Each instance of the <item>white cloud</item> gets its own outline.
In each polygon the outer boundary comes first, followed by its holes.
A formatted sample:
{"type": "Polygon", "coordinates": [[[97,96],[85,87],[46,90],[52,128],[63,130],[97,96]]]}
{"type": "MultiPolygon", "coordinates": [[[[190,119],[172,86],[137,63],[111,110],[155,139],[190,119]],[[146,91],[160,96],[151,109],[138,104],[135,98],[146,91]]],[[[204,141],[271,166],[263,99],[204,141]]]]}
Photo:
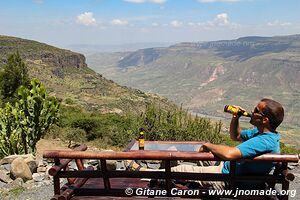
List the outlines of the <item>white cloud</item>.
{"type": "Polygon", "coordinates": [[[291,26],[292,24],[293,23],[287,22],[282,22],[278,20],[275,20],[275,21],[267,23],[268,26],[291,26]]]}
{"type": "Polygon", "coordinates": [[[125,26],[129,24],[127,20],[115,19],[114,18],[111,22],[112,25],[123,26],[125,26]]]}
{"type": "Polygon", "coordinates": [[[155,22],[151,24],[151,25],[155,27],[159,26],[159,24],[155,22]]]}
{"type": "Polygon", "coordinates": [[[175,20],[174,20],[169,24],[172,26],[176,28],[180,27],[184,24],[182,22],[175,20]]]}
{"type": "Polygon", "coordinates": [[[130,3],[149,3],[162,4],[166,2],[168,0],[123,0],[130,3]]]}
{"type": "Polygon", "coordinates": [[[192,27],[200,27],[204,29],[214,29],[220,27],[226,27],[234,29],[239,27],[241,25],[234,23],[230,22],[229,17],[227,13],[220,13],[215,16],[213,20],[204,22],[195,22],[191,21],[186,23],[183,22],[178,20],[174,20],[169,23],[169,25],[176,28],[181,27],[185,25],[192,27]]]}
{"type": "Polygon", "coordinates": [[[234,23],[229,20],[229,15],[226,13],[220,13],[215,16],[213,20],[208,21],[204,22],[188,22],[187,25],[191,27],[199,27],[204,29],[207,30],[217,29],[218,28],[223,27],[231,29],[236,29],[240,27],[240,24],[234,23]]]}
{"type": "Polygon", "coordinates": [[[222,14],[218,14],[214,19],[213,23],[216,25],[222,26],[227,25],[229,24],[229,20],[228,15],[227,13],[220,13],[222,14]]]}
{"type": "Polygon", "coordinates": [[[227,13],[221,13],[217,15],[216,15],[214,19],[212,21],[208,21],[204,23],[198,23],[198,25],[206,29],[210,29],[218,27],[230,26],[232,23],[229,22],[229,18],[227,13]]]}
{"type": "Polygon", "coordinates": [[[84,13],[77,16],[77,23],[87,26],[94,25],[96,25],[96,19],[93,17],[93,13],[91,12],[84,12],[84,13]]]}
{"type": "Polygon", "coordinates": [[[208,3],[223,2],[228,3],[239,2],[243,0],[198,0],[199,2],[204,3],[208,3]]]}

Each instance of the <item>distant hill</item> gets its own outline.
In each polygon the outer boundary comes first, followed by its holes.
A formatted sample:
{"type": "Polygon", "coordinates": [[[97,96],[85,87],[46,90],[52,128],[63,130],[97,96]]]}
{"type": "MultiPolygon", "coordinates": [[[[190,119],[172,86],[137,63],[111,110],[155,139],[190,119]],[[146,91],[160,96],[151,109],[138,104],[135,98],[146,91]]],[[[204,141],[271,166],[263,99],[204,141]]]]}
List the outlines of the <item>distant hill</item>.
{"type": "Polygon", "coordinates": [[[121,86],[112,81],[105,78],[101,75],[88,68],[83,55],[67,50],[61,49],[45,44],[30,40],[28,40],[7,36],[0,36],[0,66],[6,63],[7,56],[18,51],[23,59],[28,65],[30,78],[31,76],[37,78],[43,82],[51,94],[56,96],[61,99],[63,103],[68,104],[73,106],[80,105],[84,107],[88,110],[94,110],[105,113],[123,113],[127,111],[131,111],[135,112],[144,110],[145,106],[151,102],[155,102],[163,107],[170,107],[175,106],[166,99],[153,94],[145,93],[139,90],[121,86]]]}
{"type": "Polygon", "coordinates": [[[102,52],[100,53],[106,52],[108,53],[115,52],[134,51],[140,49],[156,47],[166,47],[170,45],[171,45],[171,43],[153,42],[151,43],[129,43],[114,45],[99,45],[95,44],[95,45],[86,44],[82,44],[70,45],[66,46],[67,49],[70,49],[74,51],[82,53],[86,55],[94,54],[97,53],[102,52]]]}
{"type": "Polygon", "coordinates": [[[275,99],[283,103],[286,111],[285,124],[300,127],[300,35],[292,35],[290,36],[266,37],[245,37],[234,40],[228,40],[193,43],[180,43],[164,48],[151,48],[138,50],[133,52],[88,55],[87,60],[89,66],[98,72],[102,73],[107,77],[121,84],[133,87],[138,88],[144,91],[154,92],[169,98],[193,112],[204,115],[220,117],[230,117],[222,112],[225,104],[237,104],[242,106],[251,111],[260,98],[267,97],[275,99]]]}

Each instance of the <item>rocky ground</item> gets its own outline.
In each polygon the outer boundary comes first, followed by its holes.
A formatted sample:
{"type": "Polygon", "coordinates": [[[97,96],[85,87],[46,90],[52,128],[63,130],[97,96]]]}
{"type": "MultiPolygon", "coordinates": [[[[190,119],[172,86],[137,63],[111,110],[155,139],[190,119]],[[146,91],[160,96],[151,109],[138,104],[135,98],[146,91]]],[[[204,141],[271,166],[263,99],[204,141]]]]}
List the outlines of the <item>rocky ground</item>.
{"type": "Polygon", "coordinates": [[[291,172],[295,175],[295,179],[290,185],[290,190],[296,190],[296,194],[295,197],[291,198],[292,199],[296,200],[300,199],[300,167],[298,162],[298,166],[295,166],[292,170],[291,168],[291,172]]]}
{"type": "MultiPolygon", "coordinates": [[[[15,155],[6,157],[0,160],[0,199],[9,200],[13,199],[24,200],[48,200],[53,196],[54,192],[53,177],[48,174],[48,170],[54,165],[53,160],[46,160],[42,158],[43,150],[59,150],[70,149],[67,144],[58,139],[52,140],[47,140],[43,139],[38,142],[37,147],[37,152],[35,156],[30,154],[24,155],[15,155]]],[[[96,170],[99,163],[98,161],[94,160],[90,160],[86,165],[92,165],[96,170]]],[[[108,169],[114,170],[116,166],[115,162],[110,164],[108,161],[107,165],[108,169]]],[[[106,151],[108,150],[98,149],[94,147],[89,147],[88,150],[91,151],[106,151]]],[[[69,164],[69,169],[77,169],[75,162],[69,164]]],[[[62,179],[61,180],[61,186],[67,181],[62,179]]]]}
{"type": "MultiPolygon", "coordinates": [[[[54,163],[49,163],[42,160],[42,153],[44,150],[59,149],[68,149],[67,144],[65,144],[59,140],[41,140],[38,144],[38,149],[36,157],[33,159],[31,155],[16,159],[11,157],[0,161],[0,199],[7,200],[17,199],[20,200],[49,200],[53,195],[53,184],[52,177],[48,175],[47,171],[54,163]],[[22,166],[22,160],[26,163],[29,168],[25,174],[18,174],[18,171],[20,171],[20,166],[22,166]],[[20,160],[20,163],[15,163],[14,164],[15,160],[20,160]],[[12,168],[16,168],[14,173],[12,168]],[[11,173],[15,174],[12,176],[9,174],[11,173]],[[32,164],[36,162],[36,165],[32,164]],[[16,164],[19,167],[15,167],[16,164]]],[[[295,175],[295,179],[290,186],[290,190],[296,190],[297,194],[293,197],[290,197],[290,199],[300,199],[300,168],[299,163],[290,166],[291,172],[295,175]]],[[[64,183],[62,181],[61,185],[64,183]]]]}
{"type": "Polygon", "coordinates": [[[61,149],[68,149],[67,144],[65,144],[59,140],[40,140],[37,145],[37,153],[35,157],[30,154],[23,156],[10,156],[5,158],[0,161],[0,199],[8,199],[37,200],[50,199],[53,194],[53,184],[52,177],[47,174],[48,170],[52,164],[42,160],[42,153],[44,150],[61,149]]]}

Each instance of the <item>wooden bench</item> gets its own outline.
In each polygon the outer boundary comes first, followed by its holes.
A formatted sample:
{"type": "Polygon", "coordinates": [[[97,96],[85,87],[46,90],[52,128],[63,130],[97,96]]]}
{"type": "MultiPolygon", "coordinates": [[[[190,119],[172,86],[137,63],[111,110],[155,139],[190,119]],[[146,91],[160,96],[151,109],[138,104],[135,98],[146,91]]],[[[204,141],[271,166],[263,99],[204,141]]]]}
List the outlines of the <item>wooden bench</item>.
{"type": "MultiPolygon", "coordinates": [[[[276,162],[279,164],[273,174],[261,176],[239,176],[235,174],[235,161],[231,161],[230,174],[191,173],[187,172],[171,172],[171,162],[177,160],[183,160],[218,161],[220,160],[209,153],[167,151],[139,150],[133,150],[125,152],[84,152],[88,148],[84,145],[81,145],[75,149],[68,151],[56,150],[58,151],[44,151],[43,158],[53,158],[56,164],[49,170],[49,174],[53,176],[54,184],[54,196],[50,199],[54,200],[77,199],[100,199],[112,197],[126,197],[130,199],[131,195],[126,195],[126,188],[132,188],[133,192],[137,188],[149,188],[148,182],[140,180],[141,178],[154,179],[165,179],[164,191],[166,191],[165,197],[172,199],[176,197],[187,198],[211,198],[215,199],[220,197],[233,198],[233,193],[230,195],[226,194],[210,196],[206,189],[199,189],[197,195],[183,194],[176,195],[172,194],[172,190],[173,186],[172,181],[181,179],[192,180],[215,181],[227,181],[229,189],[236,190],[235,185],[237,180],[259,180],[267,183],[273,188],[275,184],[282,184],[282,190],[288,190],[290,181],[294,180],[294,175],[288,171],[288,162],[299,162],[299,155],[288,155],[266,154],[250,159],[244,159],[251,162],[276,162]],[[165,171],[137,171],[115,170],[109,171],[107,168],[107,160],[162,160],[165,164],[165,171]],[[84,160],[95,159],[100,160],[101,166],[101,170],[94,170],[92,166],[84,167],[84,160]],[[75,160],[78,169],[75,171],[68,170],[68,165],[71,160],[75,160]],[[67,184],[60,186],[60,178],[67,178],[67,184]]],[[[152,193],[146,193],[141,196],[153,197],[152,193]]],[[[288,200],[288,195],[278,197],[280,199],[288,200]]],[[[260,196],[254,199],[262,199],[260,196]]]]}

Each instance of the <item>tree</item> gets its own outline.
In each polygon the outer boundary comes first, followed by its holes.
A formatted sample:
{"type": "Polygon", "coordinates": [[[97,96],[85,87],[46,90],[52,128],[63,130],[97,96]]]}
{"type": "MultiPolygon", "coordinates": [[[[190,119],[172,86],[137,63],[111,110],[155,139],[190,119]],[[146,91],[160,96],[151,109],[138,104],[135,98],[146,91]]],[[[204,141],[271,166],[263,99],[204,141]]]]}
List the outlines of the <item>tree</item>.
{"type": "Polygon", "coordinates": [[[9,55],[7,63],[0,72],[0,97],[2,101],[2,105],[3,105],[7,102],[9,102],[14,103],[17,98],[16,90],[22,85],[28,88],[30,84],[30,81],[27,68],[25,64],[22,60],[18,52],[17,53],[9,55]]]}

